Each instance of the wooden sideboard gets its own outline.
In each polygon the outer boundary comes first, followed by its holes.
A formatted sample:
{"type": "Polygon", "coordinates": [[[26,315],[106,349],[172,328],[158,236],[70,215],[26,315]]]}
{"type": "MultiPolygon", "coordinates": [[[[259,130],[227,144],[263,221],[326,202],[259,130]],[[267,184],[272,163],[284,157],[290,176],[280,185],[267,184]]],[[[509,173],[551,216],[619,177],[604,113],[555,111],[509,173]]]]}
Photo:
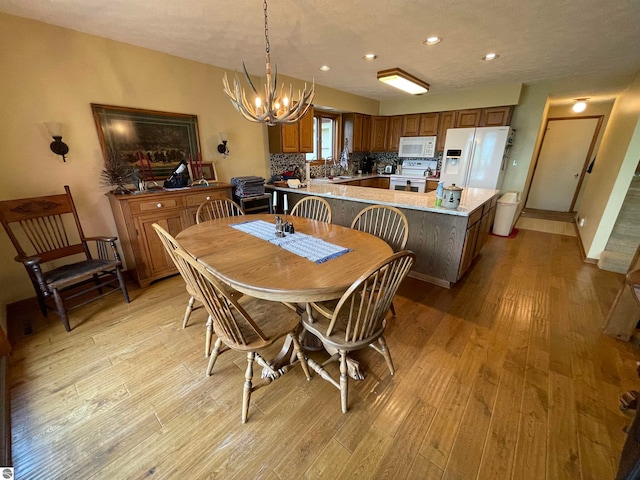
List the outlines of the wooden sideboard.
{"type": "Polygon", "coordinates": [[[230,198],[232,194],[231,185],[220,183],[214,186],[196,187],[186,189],[170,190],[132,195],[120,195],[108,194],[128,272],[141,287],[146,287],[153,281],[177,273],[177,270],[151,225],[157,223],[174,236],[186,227],[195,224],[195,214],[199,205],[207,200],[230,198]]]}

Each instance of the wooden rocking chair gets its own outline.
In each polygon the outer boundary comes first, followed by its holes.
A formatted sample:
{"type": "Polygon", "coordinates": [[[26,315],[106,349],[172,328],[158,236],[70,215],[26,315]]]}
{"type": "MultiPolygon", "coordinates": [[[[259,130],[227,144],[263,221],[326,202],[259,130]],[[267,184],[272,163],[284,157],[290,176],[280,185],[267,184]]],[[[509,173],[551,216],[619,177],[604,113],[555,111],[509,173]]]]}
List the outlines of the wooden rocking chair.
{"type": "Polygon", "coordinates": [[[65,186],[65,194],[10,200],[0,202],[0,220],[18,254],[14,259],[24,265],[34,287],[42,314],[46,317],[48,309],[55,310],[61,319],[67,332],[71,330],[67,312],[109,294],[120,290],[128,304],[129,297],[121,272],[122,266],[116,243],[117,237],[85,237],[69,188],[65,186]],[[100,295],[94,295],[68,307],[66,301],[83,296],[96,289],[100,295]],[[50,269],[48,263],[56,260],[58,265],[66,260],[67,264],[50,269]],[[89,241],[95,246],[95,259],[89,247],[89,241]],[[84,256],[83,260],[67,258],[77,255],[84,256]],[[47,303],[52,297],[56,305],[52,307],[47,303]]]}

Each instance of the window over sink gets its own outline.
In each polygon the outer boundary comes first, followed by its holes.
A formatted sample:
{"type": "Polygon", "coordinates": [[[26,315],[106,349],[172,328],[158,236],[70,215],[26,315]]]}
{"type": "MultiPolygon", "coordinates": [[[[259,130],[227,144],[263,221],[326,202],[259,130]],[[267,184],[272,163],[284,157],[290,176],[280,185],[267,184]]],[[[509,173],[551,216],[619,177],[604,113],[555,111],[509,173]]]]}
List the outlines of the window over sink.
{"type": "Polygon", "coordinates": [[[340,115],[335,113],[322,111],[316,109],[314,113],[313,130],[314,147],[312,153],[306,153],[306,162],[325,161],[323,160],[332,161],[338,158],[338,136],[340,115]]]}

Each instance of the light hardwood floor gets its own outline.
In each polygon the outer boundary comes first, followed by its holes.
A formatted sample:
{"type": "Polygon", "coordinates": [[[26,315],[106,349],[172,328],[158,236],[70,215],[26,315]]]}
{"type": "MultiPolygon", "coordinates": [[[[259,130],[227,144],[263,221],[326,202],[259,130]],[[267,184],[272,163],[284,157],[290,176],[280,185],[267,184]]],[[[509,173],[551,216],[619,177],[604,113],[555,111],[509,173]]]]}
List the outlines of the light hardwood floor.
{"type": "Polygon", "coordinates": [[[245,357],[228,351],[221,355],[212,378],[204,376],[204,311],[195,311],[188,328],[180,329],[187,295],[180,277],[163,280],[143,290],[131,287],[132,302],[127,306],[115,294],[71,314],[72,333],[66,333],[54,314],[47,322],[32,313],[9,319],[19,332],[31,320],[35,333],[15,339],[11,365],[13,456],[17,479],[257,478],[274,479],[322,478],[509,479],[612,479],[625,436],[622,429],[632,418],[618,409],[619,393],[640,386],[635,371],[638,348],[601,334],[601,326],[623,276],[581,262],[577,238],[523,230],[513,239],[492,236],[464,280],[448,290],[407,278],[394,302],[398,313],[386,331],[397,374],[391,378],[381,355],[363,350],[358,357],[368,374],[363,382],[350,382],[350,412],[341,414],[339,391],[317,376],[307,383],[299,367],[252,396],[248,424],[239,422],[245,357]]]}

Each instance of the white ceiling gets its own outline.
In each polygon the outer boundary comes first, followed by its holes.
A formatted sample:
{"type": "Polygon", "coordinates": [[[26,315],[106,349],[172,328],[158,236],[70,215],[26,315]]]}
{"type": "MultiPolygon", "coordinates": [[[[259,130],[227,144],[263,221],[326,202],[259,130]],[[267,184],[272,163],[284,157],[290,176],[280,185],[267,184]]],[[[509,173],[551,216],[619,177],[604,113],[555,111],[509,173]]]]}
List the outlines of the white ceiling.
{"type": "MultiPolygon", "coordinates": [[[[492,84],[527,83],[564,77],[617,74],[632,75],[640,70],[640,0],[372,0],[271,0],[268,7],[272,63],[277,63],[280,73],[377,100],[407,96],[401,92],[376,80],[376,71],[399,67],[431,84],[431,94],[492,84]],[[437,46],[425,47],[421,42],[431,35],[441,36],[445,40],[437,46]],[[494,61],[484,61],[480,58],[489,51],[501,55],[494,61]],[[371,51],[379,57],[375,62],[364,62],[361,57],[371,51]],[[324,63],[332,68],[327,73],[318,69],[324,63]]],[[[230,69],[241,69],[242,59],[251,74],[264,76],[265,51],[263,6],[261,0],[0,0],[1,11],[230,69]]]]}

